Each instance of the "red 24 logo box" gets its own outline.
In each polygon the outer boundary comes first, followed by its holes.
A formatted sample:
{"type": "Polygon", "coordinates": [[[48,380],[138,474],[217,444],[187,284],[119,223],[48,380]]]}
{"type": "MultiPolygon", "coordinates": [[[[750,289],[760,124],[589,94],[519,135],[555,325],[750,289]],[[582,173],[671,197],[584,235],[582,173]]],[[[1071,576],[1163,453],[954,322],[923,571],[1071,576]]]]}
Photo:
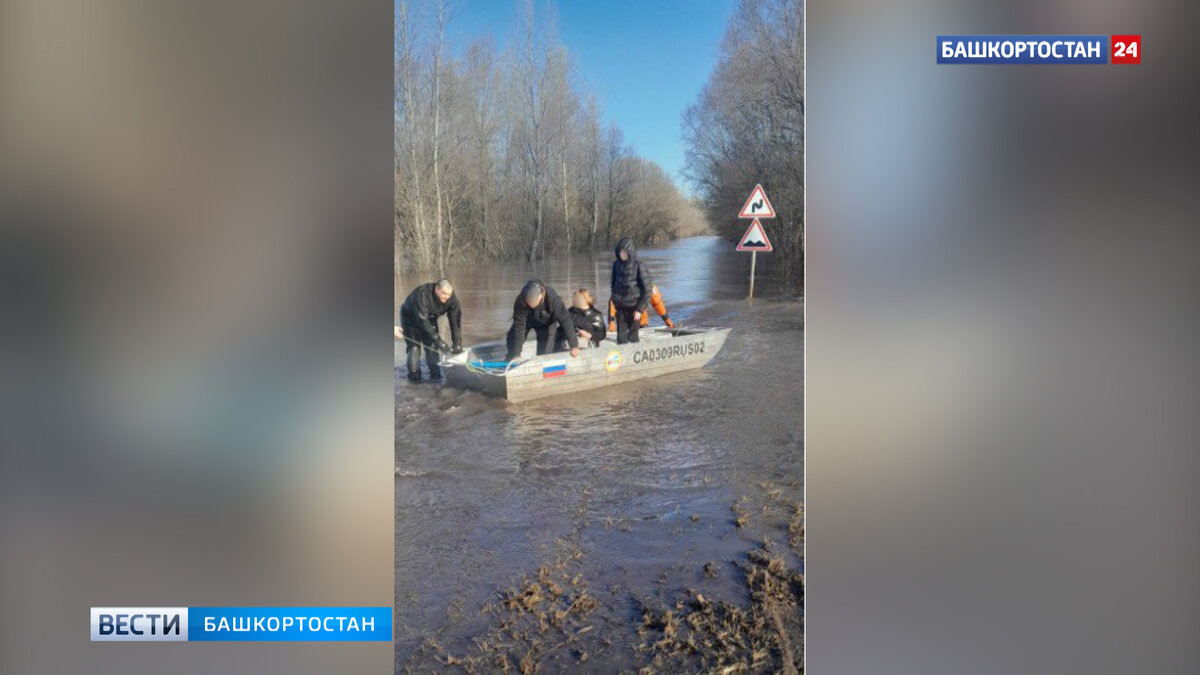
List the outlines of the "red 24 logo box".
{"type": "Polygon", "coordinates": [[[1111,63],[1116,64],[1141,64],[1141,35],[1112,35],[1110,44],[1111,50],[1111,63]]]}

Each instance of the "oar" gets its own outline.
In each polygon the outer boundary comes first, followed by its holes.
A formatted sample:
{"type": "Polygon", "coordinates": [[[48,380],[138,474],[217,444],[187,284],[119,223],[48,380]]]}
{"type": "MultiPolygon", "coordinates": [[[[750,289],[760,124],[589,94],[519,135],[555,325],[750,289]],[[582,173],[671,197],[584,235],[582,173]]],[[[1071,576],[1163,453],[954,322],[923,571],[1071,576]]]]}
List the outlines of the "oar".
{"type": "Polygon", "coordinates": [[[409,342],[428,350],[433,351],[443,357],[454,356],[452,353],[439,350],[435,347],[431,347],[417,340],[410,338],[406,335],[403,335],[404,339],[409,342]]]}

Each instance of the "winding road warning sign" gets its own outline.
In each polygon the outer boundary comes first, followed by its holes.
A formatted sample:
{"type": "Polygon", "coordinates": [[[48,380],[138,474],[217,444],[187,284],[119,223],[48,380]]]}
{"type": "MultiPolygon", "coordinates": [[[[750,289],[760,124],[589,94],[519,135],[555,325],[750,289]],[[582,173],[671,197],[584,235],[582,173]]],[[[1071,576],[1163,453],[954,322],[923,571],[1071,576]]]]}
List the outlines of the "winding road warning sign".
{"type": "Polygon", "coordinates": [[[761,184],[757,184],[739,214],[738,218],[775,218],[776,214],[763,189],[761,184]]]}
{"type": "Polygon", "coordinates": [[[737,251],[743,251],[756,252],[761,251],[768,252],[774,250],[759,220],[755,218],[750,225],[737,246],[737,251]]]}

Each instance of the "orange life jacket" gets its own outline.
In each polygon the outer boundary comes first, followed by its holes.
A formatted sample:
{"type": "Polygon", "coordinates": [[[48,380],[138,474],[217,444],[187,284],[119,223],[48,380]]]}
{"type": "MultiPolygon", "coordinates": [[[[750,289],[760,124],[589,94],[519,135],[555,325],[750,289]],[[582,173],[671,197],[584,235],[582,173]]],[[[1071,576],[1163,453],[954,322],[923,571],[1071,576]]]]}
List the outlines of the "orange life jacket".
{"type": "MultiPolygon", "coordinates": [[[[661,293],[655,285],[652,291],[650,298],[650,305],[654,310],[663,320],[667,326],[674,328],[674,324],[671,320],[666,309],[661,293]]],[[[615,306],[610,298],[609,309],[609,331],[616,331],[615,325],[616,313],[615,306]]],[[[649,320],[649,311],[641,313],[640,326],[644,327],[648,326],[649,320]]]]}

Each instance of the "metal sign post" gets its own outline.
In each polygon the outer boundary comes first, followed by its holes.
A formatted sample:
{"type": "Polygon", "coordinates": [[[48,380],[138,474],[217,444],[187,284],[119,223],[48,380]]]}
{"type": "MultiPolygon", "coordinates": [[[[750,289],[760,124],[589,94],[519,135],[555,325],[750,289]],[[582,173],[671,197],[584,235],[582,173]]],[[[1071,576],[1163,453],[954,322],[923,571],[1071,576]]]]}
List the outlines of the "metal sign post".
{"type": "Polygon", "coordinates": [[[749,303],[752,307],[753,302],[756,259],[757,251],[752,251],[751,268],[750,272],[749,303]]]}

